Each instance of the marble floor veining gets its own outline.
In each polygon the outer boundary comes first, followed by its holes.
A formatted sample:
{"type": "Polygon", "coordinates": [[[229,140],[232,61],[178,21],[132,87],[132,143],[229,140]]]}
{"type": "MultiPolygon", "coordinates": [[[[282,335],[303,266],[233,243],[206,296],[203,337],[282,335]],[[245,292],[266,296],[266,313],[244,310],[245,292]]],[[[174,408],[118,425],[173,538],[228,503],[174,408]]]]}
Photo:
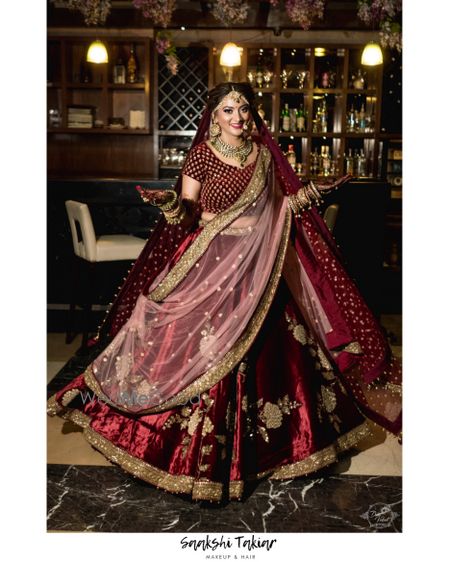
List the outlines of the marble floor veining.
{"type": "MultiPolygon", "coordinates": [[[[208,502],[193,502],[189,499],[166,492],[131,476],[110,462],[84,439],[81,428],[60,418],[46,416],[47,425],[48,499],[48,531],[151,532],[232,532],[401,532],[402,448],[396,438],[372,424],[372,435],[360,442],[356,448],[343,454],[340,461],[313,475],[288,481],[261,481],[248,497],[241,502],[232,501],[220,507],[208,502]]],[[[81,340],[80,335],[70,346],[64,343],[64,334],[48,334],[47,395],[53,394],[84,369],[87,356],[77,355],[81,340]]],[[[394,354],[401,357],[401,317],[393,317],[386,320],[385,328],[393,334],[392,340],[394,354]]]]}
{"type": "Polygon", "coordinates": [[[330,475],[326,477],[302,478],[285,481],[262,481],[244,502],[232,501],[220,506],[209,502],[191,502],[188,498],[171,494],[131,477],[118,467],[102,467],[50,464],[48,468],[48,528],[55,531],[128,532],[253,532],[257,533],[276,532],[294,533],[305,532],[401,532],[402,500],[398,477],[330,475]]]}

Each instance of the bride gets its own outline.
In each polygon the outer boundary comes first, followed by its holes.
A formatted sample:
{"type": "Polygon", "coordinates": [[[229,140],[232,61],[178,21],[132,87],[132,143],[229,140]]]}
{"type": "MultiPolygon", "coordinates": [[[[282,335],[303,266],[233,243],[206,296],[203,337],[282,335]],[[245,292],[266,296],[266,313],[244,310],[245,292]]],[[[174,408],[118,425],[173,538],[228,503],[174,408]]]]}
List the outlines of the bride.
{"type": "Polygon", "coordinates": [[[324,193],[348,180],[347,176],[330,185],[301,185],[256,111],[254,93],[248,83],[222,83],[210,90],[202,120],[174,190],[158,191],[139,189],[144,200],[160,208],[163,216],[132,269],[97,336],[103,350],[82,374],[48,400],[48,413],[69,419],[82,427],[87,441],[111,460],[135,476],[170,492],[188,494],[192,499],[216,501],[243,498],[246,484],[261,478],[284,479],[307,475],[337,460],[339,454],[369,434],[368,418],[396,435],[401,431],[400,369],[376,321],[342,265],[333,239],[314,207],[324,193]]]}

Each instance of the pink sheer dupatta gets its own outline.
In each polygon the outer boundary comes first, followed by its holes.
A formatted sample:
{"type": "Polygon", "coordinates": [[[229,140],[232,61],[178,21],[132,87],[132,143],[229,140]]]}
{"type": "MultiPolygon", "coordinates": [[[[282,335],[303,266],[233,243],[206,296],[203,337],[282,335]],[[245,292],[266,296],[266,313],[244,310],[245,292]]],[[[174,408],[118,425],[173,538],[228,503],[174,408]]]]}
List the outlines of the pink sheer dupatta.
{"type": "Polygon", "coordinates": [[[86,375],[99,395],[119,409],[135,413],[152,413],[184,403],[214,385],[240,361],[250,346],[268,310],[280,276],[291,221],[286,198],[281,194],[271,167],[271,155],[264,147],[260,152],[251,181],[245,191],[236,203],[206,224],[172,268],[170,262],[153,281],[148,294],[141,294],[130,317],[113,340],[91,365],[86,375]]]}

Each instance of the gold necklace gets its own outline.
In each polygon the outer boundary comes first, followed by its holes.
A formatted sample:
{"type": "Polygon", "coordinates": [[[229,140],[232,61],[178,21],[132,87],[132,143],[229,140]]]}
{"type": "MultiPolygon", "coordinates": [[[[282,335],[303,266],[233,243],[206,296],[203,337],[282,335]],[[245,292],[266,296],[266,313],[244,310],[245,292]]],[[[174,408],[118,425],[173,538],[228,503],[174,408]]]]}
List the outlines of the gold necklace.
{"type": "Polygon", "coordinates": [[[250,153],[252,152],[253,146],[251,139],[247,139],[238,146],[237,147],[224,142],[220,136],[217,137],[211,140],[211,145],[221,154],[225,157],[236,159],[240,164],[242,168],[246,160],[250,153]]]}

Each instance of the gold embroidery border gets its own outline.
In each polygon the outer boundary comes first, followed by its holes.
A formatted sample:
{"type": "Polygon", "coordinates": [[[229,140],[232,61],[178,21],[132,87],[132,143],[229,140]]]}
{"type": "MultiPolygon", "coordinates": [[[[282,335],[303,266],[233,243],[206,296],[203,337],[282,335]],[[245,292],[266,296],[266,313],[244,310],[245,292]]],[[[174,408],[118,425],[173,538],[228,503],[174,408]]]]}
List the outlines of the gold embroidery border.
{"type": "Polygon", "coordinates": [[[354,446],[361,440],[372,434],[369,424],[365,421],[359,426],[347,433],[339,437],[335,443],[319,451],[300,461],[281,466],[278,468],[263,472],[258,473],[258,478],[264,476],[269,473],[273,473],[268,479],[279,480],[293,478],[314,472],[328,465],[338,461],[338,455],[354,446]]]}
{"type": "Polygon", "coordinates": [[[243,213],[257,198],[262,192],[266,182],[265,181],[267,167],[270,162],[271,155],[266,147],[262,147],[259,157],[250,181],[247,187],[243,193],[235,203],[225,211],[218,215],[206,224],[200,233],[186,250],[178,261],[168,273],[158,287],[152,291],[148,298],[157,302],[163,300],[186,276],[198,260],[206,251],[210,243],[211,238],[219,234],[223,230],[225,226],[231,223],[243,213]]]}
{"type": "MultiPolygon", "coordinates": [[[[171,474],[131,455],[121,448],[114,444],[90,427],[90,417],[76,409],[61,409],[58,414],[54,414],[55,394],[48,401],[48,414],[52,416],[57,415],[62,418],[71,421],[83,429],[83,435],[89,443],[109,460],[119,466],[132,475],[157,487],[161,488],[169,492],[191,494],[193,500],[221,501],[222,497],[223,483],[209,480],[205,478],[197,480],[192,476],[171,474]]],[[[321,469],[337,460],[337,453],[342,452],[351,447],[371,433],[368,423],[363,424],[338,438],[336,443],[320,451],[301,461],[275,468],[253,475],[249,475],[246,480],[234,480],[229,482],[229,499],[241,499],[244,489],[245,482],[258,480],[271,473],[270,479],[287,479],[303,475],[321,469]]]]}
{"type": "MultiPolygon", "coordinates": [[[[256,310],[249,322],[247,329],[238,339],[233,347],[216,366],[210,369],[170,399],[163,403],[148,409],[139,411],[138,415],[158,413],[186,403],[191,398],[207,390],[216,384],[240,362],[253,342],[268,312],[277,288],[282,271],[291,225],[291,213],[290,208],[286,206],[286,214],[279,249],[275,261],[266,289],[256,310]]],[[[135,413],[123,406],[115,404],[103,392],[92,371],[92,367],[88,366],[84,374],[84,379],[87,386],[103,401],[121,411],[135,413]]]]}

